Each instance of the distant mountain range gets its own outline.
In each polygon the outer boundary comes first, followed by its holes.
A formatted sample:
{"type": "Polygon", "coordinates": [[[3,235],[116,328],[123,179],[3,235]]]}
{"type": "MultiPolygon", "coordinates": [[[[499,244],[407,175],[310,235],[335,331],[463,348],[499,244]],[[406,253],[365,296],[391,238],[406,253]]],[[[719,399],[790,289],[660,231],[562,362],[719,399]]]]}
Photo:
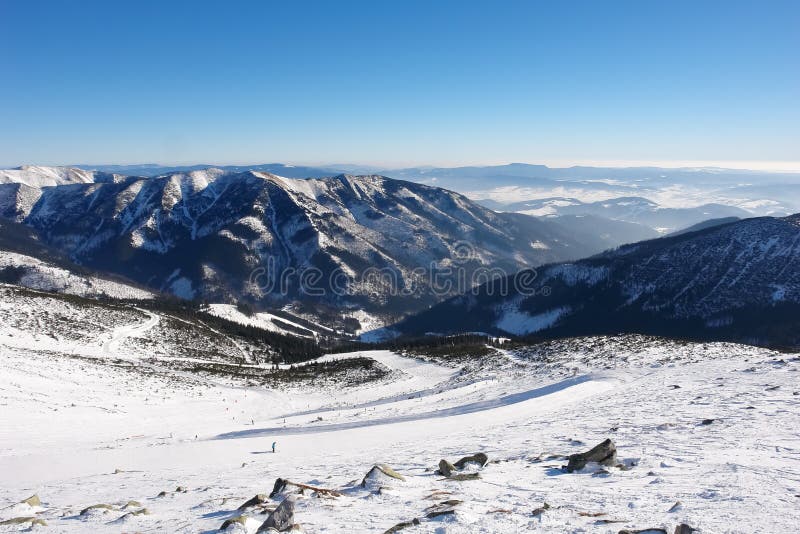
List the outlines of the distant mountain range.
{"type": "Polygon", "coordinates": [[[711,203],[689,208],[665,208],[643,197],[623,197],[587,203],[574,198],[557,197],[524,201],[498,206],[504,211],[513,211],[538,216],[589,215],[639,224],[663,233],[688,227],[711,219],[753,217],[752,213],[737,207],[711,203]]]}
{"type": "Polygon", "coordinates": [[[488,283],[475,292],[452,298],[395,326],[396,332],[413,336],[431,332],[444,333],[479,331],[500,334],[558,337],[629,332],[688,337],[735,340],[759,344],[782,344],[792,346],[800,345],[800,214],[783,218],[755,218],[723,224],[679,235],[628,245],[581,261],[547,266],[488,283]]]}
{"type": "MultiPolygon", "coordinates": [[[[216,166],[227,173],[264,172],[290,178],[324,178],[341,174],[360,175],[380,175],[449,189],[460,193],[496,211],[516,211],[538,216],[571,215],[593,215],[620,221],[642,224],[663,235],[686,228],[707,219],[724,217],[783,216],[800,211],[800,173],[706,168],[667,168],[649,167],[611,168],[579,166],[563,168],[517,163],[505,165],[445,168],[437,167],[416,167],[392,169],[350,164],[336,164],[317,166],[297,166],[280,163],[269,164],[216,166]]],[[[151,177],[207,169],[210,165],[165,166],[156,164],[136,165],[76,165],[69,176],[51,175],[53,168],[29,166],[0,172],[0,183],[10,182],[41,186],[85,181],[81,174],[92,174],[95,181],[113,180],[113,176],[138,176],[151,177]]]]}
{"type": "Polygon", "coordinates": [[[62,168],[31,167],[3,172],[5,183],[0,184],[0,216],[37,231],[40,241],[85,266],[121,275],[159,291],[185,298],[224,302],[246,301],[273,308],[293,301],[310,301],[392,315],[419,310],[463,289],[462,274],[468,283],[479,270],[489,268],[509,273],[548,262],[576,259],[622,243],[650,236],[647,229],[633,224],[592,218],[568,217],[546,220],[515,213],[495,213],[452,191],[375,175],[359,176],[342,175],[320,179],[289,179],[254,170],[242,172],[219,169],[176,172],[149,178],[124,176],[116,173],[62,168]],[[303,280],[301,275],[315,270],[320,280],[303,280]],[[342,286],[331,292],[332,279],[342,286]]]}

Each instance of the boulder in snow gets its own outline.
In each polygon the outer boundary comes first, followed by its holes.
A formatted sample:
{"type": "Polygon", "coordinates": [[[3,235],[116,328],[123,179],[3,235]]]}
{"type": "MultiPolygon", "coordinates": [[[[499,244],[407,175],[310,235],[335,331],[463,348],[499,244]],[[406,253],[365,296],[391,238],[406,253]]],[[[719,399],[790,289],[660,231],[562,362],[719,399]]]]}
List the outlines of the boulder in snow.
{"type": "Polygon", "coordinates": [[[478,453],[464,457],[457,461],[454,465],[459,470],[464,468],[468,464],[473,463],[477,464],[481,467],[484,467],[488,462],[488,456],[482,452],[478,453]]]}
{"type": "Polygon", "coordinates": [[[449,477],[456,469],[456,467],[445,459],[441,459],[439,463],[438,469],[440,474],[444,476],[449,477]]]}
{"type": "Polygon", "coordinates": [[[595,462],[602,465],[613,466],[617,464],[616,447],[611,439],[607,439],[584,453],[571,454],[568,458],[568,463],[565,470],[569,473],[583,469],[588,462],[595,462]]]}
{"type": "Polygon", "coordinates": [[[286,497],[280,504],[269,516],[265,522],[259,527],[258,532],[261,533],[269,531],[270,528],[281,532],[290,530],[294,523],[294,497],[286,497]]]}
{"type": "Polygon", "coordinates": [[[365,488],[375,486],[379,487],[388,482],[395,481],[405,481],[405,477],[394,470],[389,466],[385,464],[376,464],[369,470],[361,482],[361,486],[365,488]]]}

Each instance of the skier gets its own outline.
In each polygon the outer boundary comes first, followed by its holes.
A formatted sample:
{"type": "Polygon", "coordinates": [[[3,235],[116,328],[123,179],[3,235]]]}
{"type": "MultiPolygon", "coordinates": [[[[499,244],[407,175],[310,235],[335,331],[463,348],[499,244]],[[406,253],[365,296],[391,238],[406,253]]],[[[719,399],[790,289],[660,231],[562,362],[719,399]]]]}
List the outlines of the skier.
{"type": "Polygon", "coordinates": [[[275,453],[276,451],[276,442],[273,442],[272,445],[272,453],[275,453]]]}

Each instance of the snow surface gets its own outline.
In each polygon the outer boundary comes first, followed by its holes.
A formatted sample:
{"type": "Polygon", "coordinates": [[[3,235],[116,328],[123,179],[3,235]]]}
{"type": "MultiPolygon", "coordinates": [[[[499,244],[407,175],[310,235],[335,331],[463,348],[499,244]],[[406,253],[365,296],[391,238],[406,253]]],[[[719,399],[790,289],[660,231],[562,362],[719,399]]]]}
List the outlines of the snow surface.
{"type": "Polygon", "coordinates": [[[20,167],[16,169],[0,169],[0,184],[7,183],[19,183],[33,187],[43,187],[79,183],[90,183],[94,182],[94,172],[77,168],[65,167],[56,167],[34,166],[30,165],[20,167]]]}
{"type": "Polygon", "coordinates": [[[0,251],[0,269],[15,267],[23,270],[17,284],[29,288],[81,296],[104,296],[122,299],[150,299],[154,297],[152,292],[126,284],[89,275],[81,275],[55,265],[30,256],[7,251],[0,251]]]}
{"type": "MultiPolygon", "coordinates": [[[[800,359],[771,351],[732,344],[684,343],[637,337],[576,339],[462,359],[405,356],[388,350],[324,356],[321,361],[369,357],[390,371],[389,378],[347,386],[322,382],[302,388],[269,389],[239,380],[176,371],[150,355],[145,342],[172,319],[149,311],[119,308],[94,315],[66,301],[48,301],[46,295],[18,298],[7,292],[0,303],[0,446],[0,520],[34,514],[48,522],[47,532],[214,532],[226,519],[239,516],[238,506],[257,493],[269,493],[276,478],[337,490],[343,495],[326,498],[312,492],[297,496],[295,519],[306,532],[382,532],[399,522],[422,518],[409,532],[616,532],[624,528],[673,528],[683,521],[704,532],[792,532],[800,522],[800,423],[797,388],[800,359]],[[622,468],[592,466],[571,475],[561,471],[565,455],[585,450],[608,436],[616,442],[622,468]],[[491,458],[476,480],[454,481],[433,472],[441,457],[452,461],[481,450],[491,458]],[[406,480],[385,479],[378,490],[358,484],[374,464],[387,463],[406,480]],[[44,310],[72,318],[59,331],[44,310]],[[41,508],[18,504],[34,492],[42,498],[41,508]],[[455,513],[427,519],[428,511],[450,507],[455,513]],[[150,513],[127,515],[134,500],[150,513]],[[96,504],[110,505],[83,514],[79,511],[96,504]],[[545,501],[551,508],[534,516],[545,501]]],[[[251,509],[239,532],[253,533],[266,517],[251,509]]],[[[0,532],[26,529],[25,524],[0,526],[0,532]]]]}

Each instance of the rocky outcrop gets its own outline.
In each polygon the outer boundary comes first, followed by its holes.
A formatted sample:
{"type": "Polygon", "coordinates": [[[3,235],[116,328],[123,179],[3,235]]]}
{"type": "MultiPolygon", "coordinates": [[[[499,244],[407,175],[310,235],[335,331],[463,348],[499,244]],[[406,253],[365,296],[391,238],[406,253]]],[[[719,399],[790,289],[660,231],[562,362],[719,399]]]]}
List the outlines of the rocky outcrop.
{"type": "Polygon", "coordinates": [[[480,452],[473,455],[468,456],[464,457],[457,461],[454,465],[457,469],[461,470],[469,464],[472,463],[478,464],[480,467],[484,467],[488,462],[488,457],[484,452],[480,452]]]}
{"type": "Polygon", "coordinates": [[[439,463],[438,468],[439,473],[444,476],[449,477],[456,469],[456,467],[445,459],[441,459],[439,463]]]}
{"type": "Polygon", "coordinates": [[[362,480],[360,485],[364,488],[373,487],[381,487],[385,484],[394,481],[405,482],[405,477],[386,464],[375,464],[367,473],[362,480]]]}
{"type": "Polygon", "coordinates": [[[258,494],[253,497],[238,507],[237,509],[241,511],[251,507],[261,505],[268,502],[268,497],[264,494],[258,494]]]}
{"type": "Polygon", "coordinates": [[[282,532],[292,529],[294,522],[294,507],[295,505],[293,497],[286,497],[280,504],[269,516],[265,522],[260,526],[257,532],[261,533],[266,532],[272,529],[282,532]]]}
{"type": "Polygon", "coordinates": [[[332,489],[322,488],[300,483],[293,482],[287,479],[277,478],[274,484],[273,489],[269,496],[270,499],[282,494],[286,495],[294,493],[304,494],[307,491],[318,496],[331,497],[336,497],[341,496],[341,492],[332,489]]]}
{"type": "Polygon", "coordinates": [[[391,527],[384,532],[384,534],[394,534],[406,528],[419,525],[420,524],[420,520],[416,518],[412,519],[412,520],[399,523],[391,527]]]}
{"type": "Polygon", "coordinates": [[[475,454],[463,457],[453,464],[444,459],[440,460],[438,468],[438,473],[452,480],[470,480],[479,478],[478,473],[456,473],[456,471],[460,471],[464,469],[470,464],[474,464],[482,468],[488,463],[489,459],[487,455],[481,451],[475,454]]]}
{"type": "Polygon", "coordinates": [[[590,462],[594,462],[602,465],[613,466],[617,464],[616,447],[611,439],[607,439],[586,452],[582,453],[573,454],[568,457],[568,463],[564,470],[570,473],[581,470],[590,462]]]}

